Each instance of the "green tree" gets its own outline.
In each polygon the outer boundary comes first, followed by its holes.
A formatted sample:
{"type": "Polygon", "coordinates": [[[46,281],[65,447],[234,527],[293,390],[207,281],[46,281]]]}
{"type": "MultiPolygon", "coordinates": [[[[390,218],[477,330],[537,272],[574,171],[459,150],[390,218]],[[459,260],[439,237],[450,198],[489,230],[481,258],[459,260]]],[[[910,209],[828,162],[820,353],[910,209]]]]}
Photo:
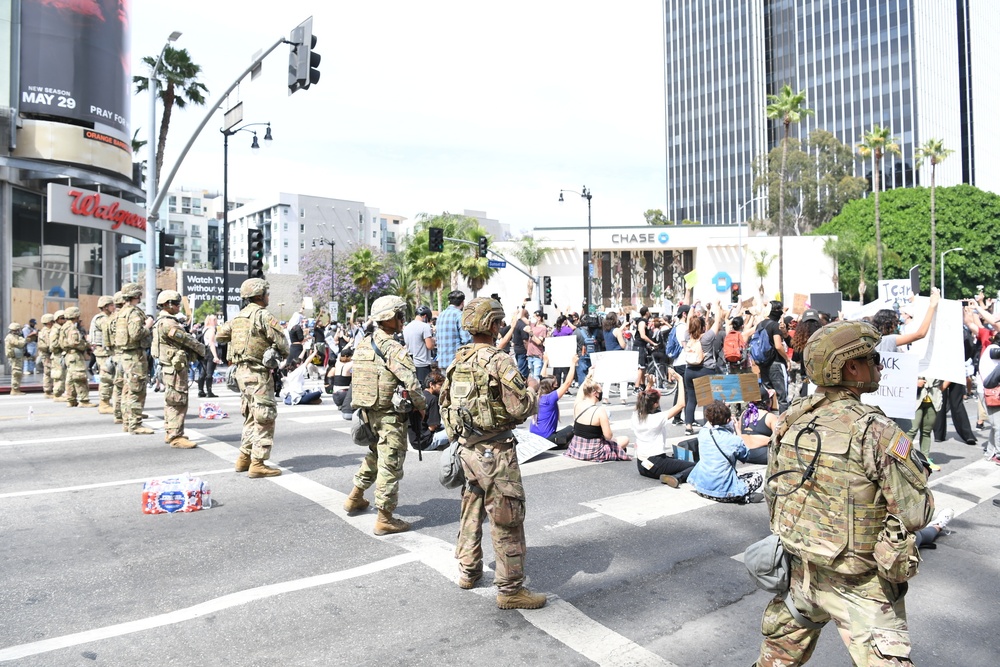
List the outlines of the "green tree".
{"type": "Polygon", "coordinates": [[[765,296],[765,290],[763,282],[767,276],[771,266],[776,258],[775,256],[771,255],[766,250],[762,250],[758,253],[751,250],[751,254],[754,264],[754,270],[756,275],[760,281],[759,292],[762,298],[765,296]]]}
{"type": "Polygon", "coordinates": [[[870,132],[865,133],[861,142],[857,147],[858,152],[863,158],[873,157],[874,168],[872,173],[874,198],[875,242],[877,254],[877,276],[879,281],[883,280],[883,249],[880,214],[881,166],[883,157],[887,153],[900,154],[898,140],[893,136],[889,127],[875,125],[870,132]]]}
{"type": "MultiPolygon", "coordinates": [[[[526,234],[514,241],[514,248],[511,254],[527,269],[529,274],[535,275],[538,266],[543,262],[545,257],[551,252],[551,248],[539,245],[539,241],[545,239],[540,239],[536,240],[533,236],[526,234]]],[[[530,299],[534,283],[529,280],[528,295],[530,299]]]]}
{"type": "MultiPolygon", "coordinates": [[[[163,61],[157,75],[157,85],[163,108],[159,132],[156,160],[156,177],[159,182],[168,131],[174,105],[181,110],[188,104],[205,105],[208,88],[197,80],[202,68],[192,61],[186,49],[175,49],[168,45],[163,52],[163,61]]],[[[136,93],[140,93],[149,89],[149,76],[133,76],[133,81],[136,85],[136,93]]],[[[148,67],[151,74],[158,57],[146,56],[142,60],[148,67]]]]}
{"type": "Polygon", "coordinates": [[[806,99],[805,92],[794,93],[789,85],[785,84],[777,95],[768,95],[769,103],[766,108],[767,118],[780,120],[783,128],[782,143],[782,158],[779,176],[779,208],[778,225],[779,247],[778,259],[779,263],[779,292],[784,299],[783,266],[783,237],[785,232],[784,217],[784,191],[789,128],[792,123],[799,123],[804,116],[812,115],[813,111],[804,106],[806,99]]]}
{"type": "Polygon", "coordinates": [[[194,311],[192,316],[195,323],[203,323],[209,314],[218,314],[221,309],[221,305],[219,301],[215,299],[209,299],[211,300],[203,301],[194,311]]]}
{"type": "Polygon", "coordinates": [[[661,209],[647,209],[643,215],[647,224],[653,226],[661,226],[672,225],[671,221],[667,219],[661,209]]]}
{"type": "Polygon", "coordinates": [[[929,139],[915,151],[916,165],[919,169],[925,160],[931,163],[930,212],[931,267],[930,274],[930,287],[934,288],[937,252],[936,251],[936,166],[955,151],[944,148],[942,139],[929,139]]]}
{"type": "Polygon", "coordinates": [[[397,254],[392,256],[391,262],[394,268],[392,280],[390,280],[387,293],[402,298],[407,304],[408,316],[412,318],[415,314],[416,307],[421,301],[420,287],[415,277],[415,272],[412,266],[406,262],[403,255],[397,254]]]}
{"type": "Polygon", "coordinates": [[[348,256],[347,267],[353,282],[364,295],[364,317],[368,318],[369,300],[372,289],[376,281],[383,273],[386,268],[370,247],[363,247],[356,250],[348,256]]]}

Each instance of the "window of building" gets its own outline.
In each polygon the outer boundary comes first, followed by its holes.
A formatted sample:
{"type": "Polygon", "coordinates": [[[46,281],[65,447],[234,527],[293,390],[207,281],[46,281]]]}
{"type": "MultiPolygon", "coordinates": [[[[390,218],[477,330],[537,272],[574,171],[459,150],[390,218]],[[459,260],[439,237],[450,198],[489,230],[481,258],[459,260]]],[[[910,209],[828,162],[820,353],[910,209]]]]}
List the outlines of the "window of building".
{"type": "Polygon", "coordinates": [[[288,223],[286,220],[283,224],[283,231],[286,231],[286,233],[289,229],[288,223]]]}
{"type": "Polygon", "coordinates": [[[284,255],[283,257],[283,261],[286,265],[289,261],[288,255],[284,255]]]}
{"type": "Polygon", "coordinates": [[[286,249],[288,246],[288,240],[286,237],[283,241],[283,245],[286,249]]]}

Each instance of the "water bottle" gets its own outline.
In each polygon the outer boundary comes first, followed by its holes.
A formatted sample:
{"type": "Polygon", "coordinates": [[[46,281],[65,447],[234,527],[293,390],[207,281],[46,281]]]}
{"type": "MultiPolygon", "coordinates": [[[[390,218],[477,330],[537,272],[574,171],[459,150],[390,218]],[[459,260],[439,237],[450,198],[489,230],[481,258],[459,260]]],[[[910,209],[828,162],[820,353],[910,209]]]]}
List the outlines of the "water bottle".
{"type": "Polygon", "coordinates": [[[29,421],[33,421],[34,419],[33,414],[34,414],[32,405],[29,405],[28,408],[28,417],[27,417],[29,421]]]}
{"type": "Polygon", "coordinates": [[[210,486],[208,482],[202,481],[201,492],[202,509],[210,509],[212,506],[212,501],[211,490],[210,486]]]}

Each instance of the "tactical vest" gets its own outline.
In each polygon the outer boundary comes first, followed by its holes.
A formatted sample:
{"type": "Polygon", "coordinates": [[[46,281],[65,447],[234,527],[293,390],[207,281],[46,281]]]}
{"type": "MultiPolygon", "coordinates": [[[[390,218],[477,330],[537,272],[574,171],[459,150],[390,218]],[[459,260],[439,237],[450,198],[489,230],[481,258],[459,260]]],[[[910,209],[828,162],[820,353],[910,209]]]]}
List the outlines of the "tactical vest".
{"type": "Polygon", "coordinates": [[[90,338],[91,342],[96,349],[94,353],[101,352],[101,356],[103,356],[104,352],[101,348],[105,347],[103,332],[101,326],[108,316],[102,312],[96,315],[91,321],[90,334],[90,338]]]}
{"type": "Polygon", "coordinates": [[[382,356],[379,356],[374,347],[375,343],[373,334],[363,338],[355,350],[351,384],[352,388],[352,406],[359,408],[372,408],[376,410],[390,410],[392,406],[392,397],[399,380],[388,368],[382,355],[387,358],[392,353],[386,340],[378,343],[382,356]]]}
{"type": "Polygon", "coordinates": [[[450,438],[455,439],[461,437],[467,439],[487,434],[501,432],[517,425],[518,421],[509,414],[503,401],[501,379],[494,365],[494,358],[502,352],[490,345],[476,344],[461,347],[457,352],[454,361],[447,370],[448,392],[441,392],[440,401],[441,417],[450,438]]]}
{"type": "Polygon", "coordinates": [[[50,354],[50,349],[49,336],[51,328],[44,326],[39,331],[37,341],[38,349],[41,354],[50,354]]]}
{"type": "Polygon", "coordinates": [[[234,363],[245,361],[263,362],[263,354],[270,347],[270,343],[258,328],[257,324],[262,307],[252,304],[245,308],[232,320],[230,330],[231,335],[228,354],[230,361],[234,363]]]}
{"type": "MultiPolygon", "coordinates": [[[[873,419],[879,415],[877,408],[852,401],[837,400],[796,417],[789,415],[794,421],[772,446],[773,465],[767,471],[800,470],[813,459],[816,451],[816,438],[808,433],[799,438],[797,457],[795,446],[795,438],[814,418],[821,440],[820,453],[813,477],[792,494],[775,496],[771,512],[771,530],[780,537],[787,551],[807,561],[843,574],[860,574],[870,571],[875,564],[872,555],[886,517],[886,506],[878,487],[866,476],[863,458],[863,440],[873,419]]],[[[799,475],[791,474],[775,479],[770,489],[777,494],[786,493],[796,486],[801,479],[799,475]]]]}
{"type": "Polygon", "coordinates": [[[142,347],[142,336],[141,332],[143,316],[136,306],[128,305],[123,308],[116,317],[114,345],[120,350],[132,350],[142,347]],[[134,316],[139,318],[140,322],[140,331],[138,337],[134,338],[130,338],[129,326],[129,322],[134,316]]]}
{"type": "Polygon", "coordinates": [[[68,353],[72,352],[79,353],[86,349],[86,340],[80,327],[77,322],[71,321],[63,339],[63,344],[64,350],[68,353]]]}
{"type": "Polygon", "coordinates": [[[76,327],[76,323],[72,320],[68,320],[60,327],[59,336],[59,345],[63,353],[70,351],[69,337],[70,330],[76,327]]]}
{"type": "Polygon", "coordinates": [[[116,336],[117,312],[115,315],[106,317],[102,324],[102,336],[104,341],[106,341],[106,346],[112,354],[117,353],[115,340],[116,336]]]}
{"type": "Polygon", "coordinates": [[[48,339],[49,343],[50,353],[55,356],[61,355],[63,351],[60,343],[61,325],[53,324],[52,328],[50,329],[48,339]]]}

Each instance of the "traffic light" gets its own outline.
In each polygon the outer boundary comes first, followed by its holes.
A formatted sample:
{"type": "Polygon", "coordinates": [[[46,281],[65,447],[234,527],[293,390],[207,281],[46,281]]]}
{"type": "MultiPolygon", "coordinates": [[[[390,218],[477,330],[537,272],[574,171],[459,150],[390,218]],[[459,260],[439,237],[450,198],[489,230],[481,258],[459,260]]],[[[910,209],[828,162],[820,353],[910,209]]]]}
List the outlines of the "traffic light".
{"type": "Polygon", "coordinates": [[[176,235],[160,232],[159,235],[159,247],[158,258],[159,256],[158,268],[163,269],[175,266],[176,261],[175,257],[176,247],[176,235]]]}
{"type": "Polygon", "coordinates": [[[322,57],[314,51],[318,39],[312,32],[312,17],[310,17],[293,30],[290,36],[291,45],[289,54],[288,77],[289,96],[300,89],[307,89],[313,84],[318,83],[320,76],[318,68],[322,57]]]}
{"type": "Polygon", "coordinates": [[[543,279],[543,289],[544,305],[552,305],[552,296],[551,277],[545,276],[543,279]]]}
{"type": "Polygon", "coordinates": [[[741,284],[737,282],[733,282],[731,286],[731,297],[733,303],[739,303],[740,299],[741,288],[741,284]]]}
{"type": "Polygon", "coordinates": [[[262,231],[258,229],[252,229],[248,231],[248,278],[264,278],[264,235],[262,231]]]}
{"type": "Polygon", "coordinates": [[[444,248],[444,229],[442,228],[431,227],[429,230],[429,252],[443,252],[444,248]]]}
{"type": "Polygon", "coordinates": [[[478,242],[478,257],[486,257],[488,248],[488,238],[485,236],[480,236],[478,242]]]}

